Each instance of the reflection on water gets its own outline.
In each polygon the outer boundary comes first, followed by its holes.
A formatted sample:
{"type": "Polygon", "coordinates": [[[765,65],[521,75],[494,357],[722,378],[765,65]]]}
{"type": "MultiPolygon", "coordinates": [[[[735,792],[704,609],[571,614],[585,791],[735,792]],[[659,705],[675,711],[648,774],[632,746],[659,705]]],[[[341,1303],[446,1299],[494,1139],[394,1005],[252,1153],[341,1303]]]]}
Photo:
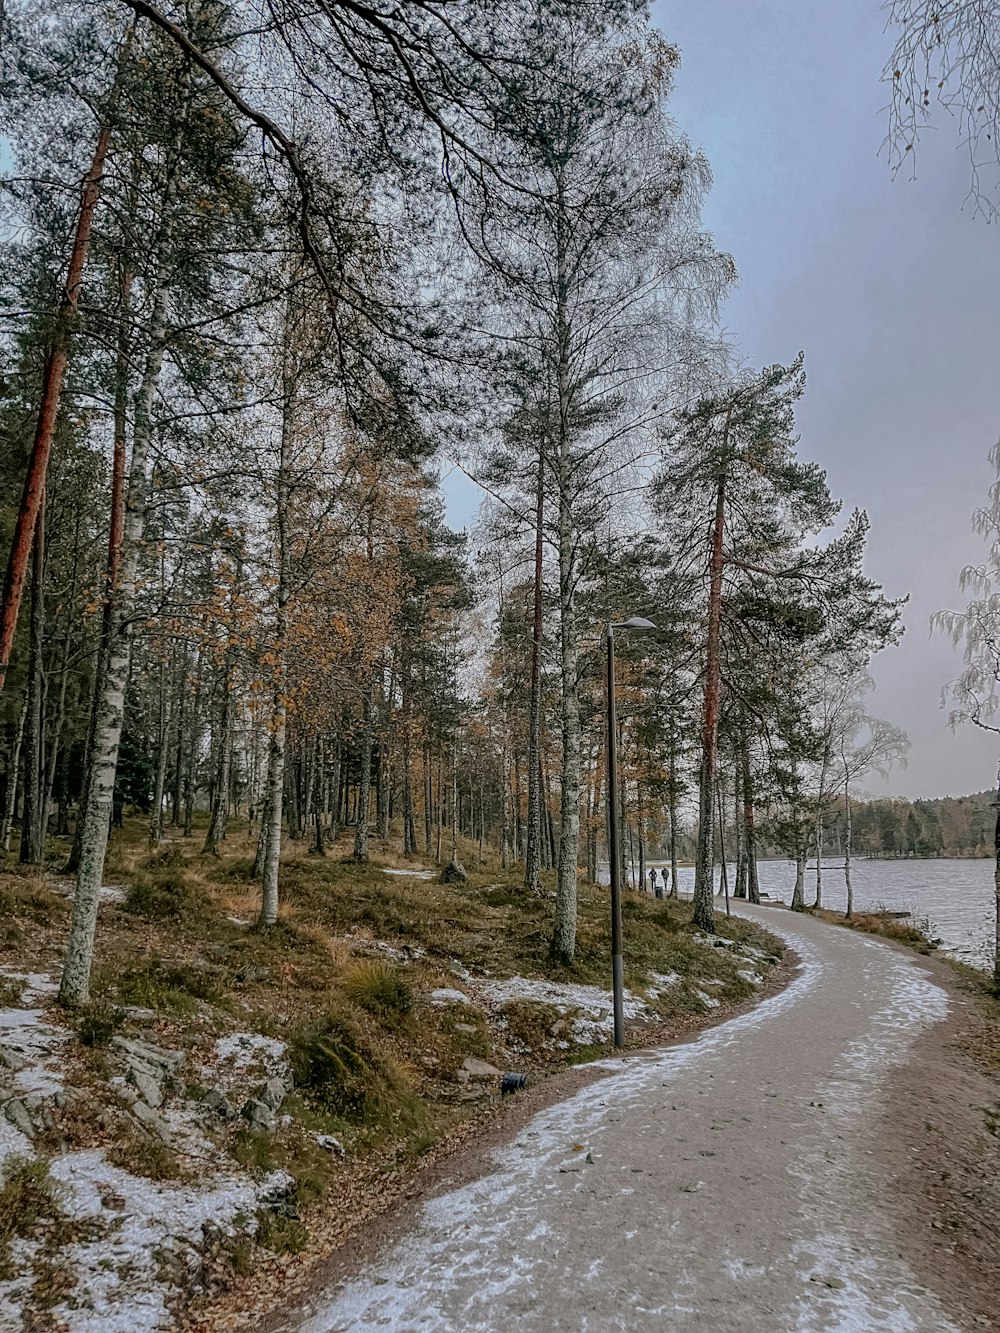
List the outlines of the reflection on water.
{"type": "MultiPolygon", "coordinates": [[[[995,928],[994,864],[992,859],[880,860],[852,860],[852,878],[855,910],[861,911],[879,908],[909,912],[916,924],[929,921],[931,934],[942,941],[942,950],[971,964],[992,970],[992,945],[995,928]]],[[[760,890],[775,898],[790,901],[794,880],[794,864],[783,861],[759,861],[760,890]]],[[[823,905],[842,912],[847,904],[842,859],[829,859],[822,863],[823,905]]],[[[678,888],[685,897],[693,890],[693,867],[680,867],[678,888]]],[[[811,904],[815,897],[815,863],[811,863],[806,878],[806,902],[811,904]]]]}

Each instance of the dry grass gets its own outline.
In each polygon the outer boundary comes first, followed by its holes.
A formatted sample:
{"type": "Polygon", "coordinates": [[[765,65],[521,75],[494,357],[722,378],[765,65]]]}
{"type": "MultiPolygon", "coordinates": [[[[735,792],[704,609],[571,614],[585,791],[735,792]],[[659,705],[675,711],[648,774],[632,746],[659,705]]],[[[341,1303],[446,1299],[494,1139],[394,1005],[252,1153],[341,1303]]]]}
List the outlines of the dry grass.
{"type": "Polygon", "coordinates": [[[925,955],[931,953],[936,946],[921,929],[907,920],[893,917],[880,913],[855,913],[849,919],[843,914],[824,909],[809,909],[811,914],[828,923],[846,927],[864,933],[880,936],[906,945],[925,955]]]}

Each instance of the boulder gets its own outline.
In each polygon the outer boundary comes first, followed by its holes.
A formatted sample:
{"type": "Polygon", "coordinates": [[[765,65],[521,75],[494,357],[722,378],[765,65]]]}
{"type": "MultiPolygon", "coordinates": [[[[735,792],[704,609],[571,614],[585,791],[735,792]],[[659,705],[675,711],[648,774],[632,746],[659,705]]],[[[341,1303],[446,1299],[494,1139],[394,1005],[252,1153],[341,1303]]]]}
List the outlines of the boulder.
{"type": "Polygon", "coordinates": [[[256,1090],[255,1097],[272,1111],[277,1112],[286,1094],[286,1085],[280,1078],[271,1077],[261,1087],[256,1090]]]}
{"type": "Polygon", "coordinates": [[[445,884],[466,882],[468,878],[468,873],[457,858],[453,857],[443,868],[439,877],[439,882],[445,884]]]}
{"type": "Polygon", "coordinates": [[[328,1134],[316,1134],[316,1141],[317,1145],[324,1149],[333,1153],[338,1156],[345,1156],[345,1150],[339,1139],[332,1135],[328,1134]]]}
{"type": "Polygon", "coordinates": [[[149,1043],[119,1036],[112,1038],[112,1046],[121,1052],[130,1064],[143,1068],[144,1072],[150,1068],[166,1072],[175,1073],[182,1067],[186,1059],[185,1051],[168,1050],[149,1043]]]}
{"type": "Polygon", "coordinates": [[[10,1071],[16,1073],[21,1071],[28,1067],[29,1061],[21,1055],[8,1048],[0,1048],[0,1066],[4,1066],[10,1071]]]}
{"type": "Polygon", "coordinates": [[[471,1080],[489,1080],[501,1077],[501,1071],[487,1062],[475,1057],[468,1057],[463,1062],[463,1069],[471,1080]]]}
{"type": "Polygon", "coordinates": [[[275,1119],[274,1112],[262,1101],[255,1098],[250,1098],[241,1109],[240,1115],[248,1124],[251,1130],[258,1132],[268,1133],[272,1132],[275,1126],[275,1119]]]}
{"type": "Polygon", "coordinates": [[[237,1113],[235,1108],[224,1092],[216,1088],[212,1088],[207,1091],[202,1099],[202,1104],[226,1121],[236,1118],[237,1113]]]}
{"type": "Polygon", "coordinates": [[[6,1104],[4,1111],[7,1121],[18,1131],[30,1139],[34,1138],[35,1130],[30,1116],[22,1101],[14,1099],[6,1104]]]}
{"type": "Polygon", "coordinates": [[[165,1144],[170,1144],[170,1129],[165,1120],[152,1108],[142,1100],[138,1100],[131,1106],[131,1113],[144,1129],[157,1137],[165,1144]]]}
{"type": "Polygon", "coordinates": [[[163,1094],[159,1081],[149,1073],[130,1065],[126,1078],[129,1083],[134,1087],[147,1105],[153,1108],[159,1108],[163,1102],[163,1094]]]}

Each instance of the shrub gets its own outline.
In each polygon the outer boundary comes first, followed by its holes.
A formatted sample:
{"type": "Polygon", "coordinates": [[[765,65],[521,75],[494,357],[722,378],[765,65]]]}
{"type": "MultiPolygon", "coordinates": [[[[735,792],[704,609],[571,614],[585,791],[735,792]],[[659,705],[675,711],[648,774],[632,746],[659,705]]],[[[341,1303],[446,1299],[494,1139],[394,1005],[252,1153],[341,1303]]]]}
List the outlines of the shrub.
{"type": "Polygon", "coordinates": [[[171,964],[154,957],[142,966],[125,973],[119,978],[117,987],[119,999],[129,1004],[156,1009],[168,1009],[180,1013],[191,1013],[197,1001],[216,1002],[221,998],[212,978],[200,969],[184,964],[171,964]]]}
{"type": "Polygon", "coordinates": [[[360,1125],[374,1125],[413,1119],[417,1116],[417,1101],[398,1068],[372,1049],[344,1016],[333,1012],[317,1023],[304,1026],[294,1033],[287,1049],[297,1088],[316,1105],[342,1119],[360,1125]]]}
{"type": "Polygon", "coordinates": [[[382,1021],[406,1017],[413,1009],[413,990],[399,969],[380,959],[363,959],[352,964],[345,973],[342,984],[345,994],[355,1003],[382,1021]]]}
{"type": "Polygon", "coordinates": [[[279,1254],[299,1254],[307,1248],[309,1241],[309,1233],[306,1227],[297,1219],[266,1209],[260,1209],[257,1215],[257,1241],[261,1246],[279,1254]]]}
{"type": "Polygon", "coordinates": [[[122,1010],[116,1006],[105,1004],[94,1004],[87,1007],[77,1018],[77,1036],[82,1045],[93,1048],[106,1047],[122,1026],[126,1016],[122,1010]]]}
{"type": "Polygon", "coordinates": [[[127,891],[122,905],[126,912],[152,920],[179,918],[197,911],[199,904],[188,883],[183,870],[166,866],[161,869],[137,874],[127,891]]]}

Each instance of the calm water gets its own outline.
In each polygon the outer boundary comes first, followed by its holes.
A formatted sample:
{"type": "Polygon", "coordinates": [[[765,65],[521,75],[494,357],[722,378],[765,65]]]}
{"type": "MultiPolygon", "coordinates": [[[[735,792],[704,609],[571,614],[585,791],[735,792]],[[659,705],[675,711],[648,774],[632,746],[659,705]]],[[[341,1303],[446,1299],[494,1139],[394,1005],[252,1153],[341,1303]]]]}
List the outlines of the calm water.
{"type": "MultiPolygon", "coordinates": [[[[931,934],[942,941],[942,950],[968,963],[991,970],[995,923],[994,864],[992,859],[882,860],[852,860],[852,878],[855,910],[862,911],[882,907],[894,911],[907,911],[919,925],[925,918],[930,922],[931,934]]],[[[782,861],[760,861],[759,866],[760,888],[774,898],[790,901],[794,882],[794,864],[782,861]]],[[[842,912],[847,904],[842,860],[823,861],[823,905],[842,912]]],[[[680,892],[689,896],[693,887],[693,868],[679,867],[680,892]]],[[[815,896],[815,865],[811,862],[806,879],[806,902],[811,903],[815,896]]]]}

